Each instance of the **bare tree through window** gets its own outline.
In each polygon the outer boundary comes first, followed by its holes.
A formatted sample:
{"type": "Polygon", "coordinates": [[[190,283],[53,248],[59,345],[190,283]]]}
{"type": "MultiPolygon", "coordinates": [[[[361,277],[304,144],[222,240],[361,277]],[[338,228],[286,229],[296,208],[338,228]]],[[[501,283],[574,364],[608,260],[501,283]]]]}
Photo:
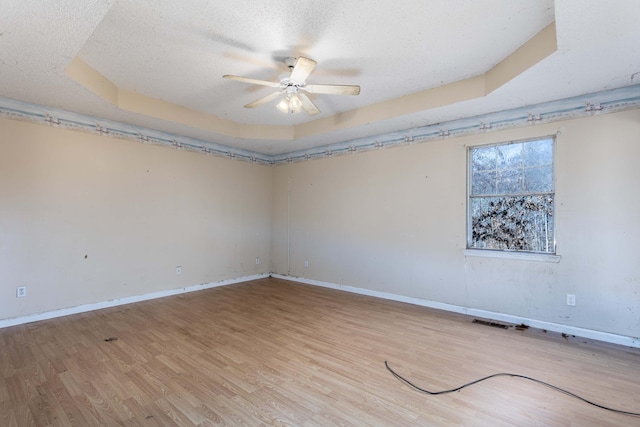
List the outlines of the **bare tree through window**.
{"type": "Polygon", "coordinates": [[[485,249],[551,253],[555,253],[553,162],[553,138],[547,138],[538,140],[514,142],[488,146],[472,147],[469,152],[469,169],[470,177],[469,208],[470,222],[469,226],[468,247],[474,249],[485,249]]]}

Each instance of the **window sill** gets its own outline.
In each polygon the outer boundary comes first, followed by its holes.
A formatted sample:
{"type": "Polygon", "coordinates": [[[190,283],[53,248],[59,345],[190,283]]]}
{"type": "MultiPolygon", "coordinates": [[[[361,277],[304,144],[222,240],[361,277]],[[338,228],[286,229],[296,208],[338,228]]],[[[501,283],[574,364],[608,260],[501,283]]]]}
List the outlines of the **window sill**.
{"type": "Polygon", "coordinates": [[[549,262],[554,263],[559,263],[561,259],[560,255],[545,254],[537,253],[531,253],[510,251],[484,250],[480,249],[465,249],[463,252],[465,256],[490,258],[511,259],[527,261],[549,262]]]}

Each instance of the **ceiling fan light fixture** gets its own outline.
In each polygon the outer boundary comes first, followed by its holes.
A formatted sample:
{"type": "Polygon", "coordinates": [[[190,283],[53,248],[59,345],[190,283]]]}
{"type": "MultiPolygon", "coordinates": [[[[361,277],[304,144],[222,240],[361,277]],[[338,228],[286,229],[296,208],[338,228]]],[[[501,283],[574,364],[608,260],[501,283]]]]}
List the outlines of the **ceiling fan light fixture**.
{"type": "Polygon", "coordinates": [[[283,98],[276,106],[278,109],[284,113],[297,113],[303,110],[303,106],[302,101],[296,93],[291,93],[283,98]]]}
{"type": "Polygon", "coordinates": [[[288,97],[284,97],[276,106],[278,109],[284,113],[289,113],[289,102],[288,97]]]}
{"type": "Polygon", "coordinates": [[[292,112],[297,112],[301,111],[302,107],[302,102],[298,96],[295,93],[290,96],[289,103],[289,107],[292,112]]]}

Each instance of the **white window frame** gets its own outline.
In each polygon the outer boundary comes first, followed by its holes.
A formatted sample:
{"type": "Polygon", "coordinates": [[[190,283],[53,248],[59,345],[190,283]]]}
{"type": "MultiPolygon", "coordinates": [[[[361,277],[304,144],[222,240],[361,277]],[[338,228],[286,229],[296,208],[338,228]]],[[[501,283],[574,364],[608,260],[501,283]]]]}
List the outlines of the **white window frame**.
{"type": "Polygon", "coordinates": [[[476,256],[496,258],[505,258],[526,259],[536,261],[559,262],[560,257],[556,252],[557,248],[556,243],[557,226],[556,203],[556,166],[556,139],[555,135],[550,135],[533,138],[500,142],[495,143],[467,146],[467,193],[466,197],[467,205],[467,227],[465,256],[476,256]],[[521,194],[544,195],[549,194],[553,196],[552,208],[553,212],[553,228],[552,241],[553,247],[551,251],[537,252],[513,249],[478,248],[472,246],[473,233],[472,226],[472,198],[510,196],[519,195],[521,194]],[[472,195],[473,165],[472,159],[474,149],[524,143],[551,139],[552,143],[552,162],[551,166],[552,174],[552,190],[549,192],[527,193],[479,195],[472,195]]]}

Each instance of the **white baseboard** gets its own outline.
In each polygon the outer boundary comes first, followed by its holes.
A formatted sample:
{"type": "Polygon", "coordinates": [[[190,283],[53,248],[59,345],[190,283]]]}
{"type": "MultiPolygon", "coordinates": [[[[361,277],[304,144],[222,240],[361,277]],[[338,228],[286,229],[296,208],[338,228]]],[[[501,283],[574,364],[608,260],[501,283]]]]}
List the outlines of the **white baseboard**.
{"type": "Polygon", "coordinates": [[[0,320],[0,328],[2,328],[44,320],[106,308],[175,295],[229,285],[247,281],[269,277],[269,273],[265,273],[232,279],[222,280],[222,281],[196,285],[180,288],[167,290],[123,298],[60,309],[29,315],[0,320]]]}
{"type": "Polygon", "coordinates": [[[350,286],[337,284],[298,277],[276,274],[271,274],[272,277],[302,283],[385,299],[438,309],[457,313],[515,324],[524,324],[530,327],[606,342],[640,349],[640,339],[638,338],[598,331],[533,319],[507,314],[465,307],[444,303],[399,295],[350,286]]]}
{"type": "Polygon", "coordinates": [[[501,313],[465,307],[439,302],[361,288],[298,277],[276,274],[268,274],[264,273],[216,282],[185,287],[101,302],[54,310],[46,312],[0,320],[0,328],[23,324],[60,317],[143,301],[239,283],[264,278],[271,276],[276,278],[380,298],[458,313],[466,315],[516,324],[524,324],[534,328],[542,329],[635,348],[640,348],[640,339],[638,338],[581,328],[501,313]]]}

